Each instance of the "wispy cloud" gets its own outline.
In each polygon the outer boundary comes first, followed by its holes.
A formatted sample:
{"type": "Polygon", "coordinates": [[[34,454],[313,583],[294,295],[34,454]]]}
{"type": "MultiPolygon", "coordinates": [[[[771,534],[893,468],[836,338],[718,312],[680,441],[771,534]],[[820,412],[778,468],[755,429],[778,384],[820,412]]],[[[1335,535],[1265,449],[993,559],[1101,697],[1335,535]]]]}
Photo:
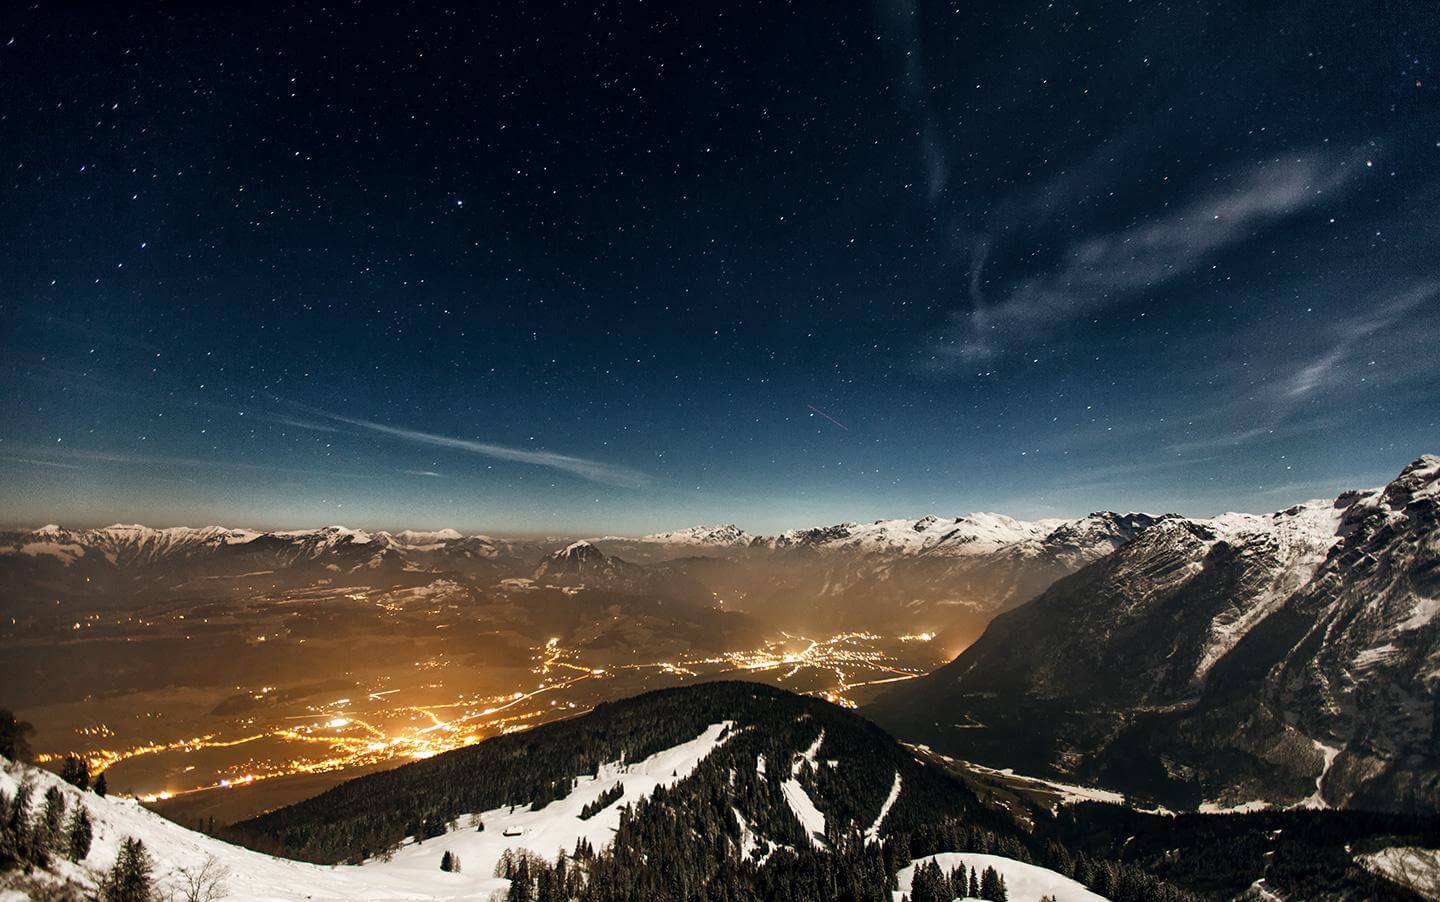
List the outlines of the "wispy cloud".
{"type": "Polygon", "coordinates": [[[50,460],[35,458],[4,456],[0,459],[16,463],[53,468],[71,470],[80,470],[84,468],[77,465],[50,460]]]}
{"type": "Polygon", "coordinates": [[[158,355],[162,350],[153,344],[123,332],[99,328],[89,323],[65,318],[49,312],[41,313],[27,310],[31,317],[50,328],[57,328],[75,333],[96,341],[125,347],[158,355]]]}
{"type": "MultiPolygon", "coordinates": [[[[313,415],[322,416],[329,420],[417,444],[465,452],[495,459],[546,467],[575,475],[593,482],[630,488],[637,488],[650,483],[650,477],[645,473],[626,467],[544,450],[520,449],[494,443],[454,437],[408,428],[318,411],[309,411],[313,415]]],[[[297,420],[293,425],[304,425],[297,420]]]]}
{"type": "Polygon", "coordinates": [[[926,175],[927,198],[933,203],[941,196],[949,180],[949,166],[947,151],[938,121],[925,90],[921,46],[916,25],[917,8],[914,0],[881,0],[877,3],[878,17],[899,55],[900,69],[898,84],[906,104],[914,109],[920,121],[919,140],[920,161],[926,175]]]}
{"type": "Polygon", "coordinates": [[[1269,440],[1287,438],[1317,431],[1331,424],[1330,420],[1322,418],[1286,423],[1282,421],[1280,415],[1268,419],[1258,425],[1237,430],[1221,431],[1201,437],[1172,443],[1166,446],[1166,450],[1180,454],[1190,454],[1199,451],[1218,451],[1238,447],[1259,440],[1269,440]]]}
{"type": "Polygon", "coordinates": [[[84,469],[73,461],[130,466],[158,466],[246,472],[263,472],[351,479],[367,479],[366,474],[248,463],[234,460],[216,460],[165,455],[69,448],[57,445],[52,447],[34,446],[17,446],[27,457],[12,457],[0,458],[26,463],[70,469],[84,469]]]}
{"type": "Polygon", "coordinates": [[[1346,362],[1365,345],[1366,340],[1399,322],[1407,312],[1440,296],[1440,284],[1431,283],[1412,287],[1391,299],[1374,304],[1367,312],[1344,321],[1337,326],[1335,343],[1327,350],[1316,356],[1280,381],[1280,395],[1287,400],[1298,400],[1335,381],[1340,375],[1346,362]]]}
{"type": "Polygon", "coordinates": [[[1053,487],[1057,489],[1091,488],[1133,484],[1136,478],[1146,474],[1158,474],[1192,467],[1218,459],[1212,456],[1200,457],[1187,457],[1173,456],[1156,460],[1127,462],[1111,465],[1095,466],[1066,472],[1063,482],[1053,487]]]}
{"type": "MultiPolygon", "coordinates": [[[[1358,161],[1332,153],[1316,152],[1270,161],[1225,178],[1224,187],[1193,198],[1174,211],[1164,210],[1136,225],[1124,229],[1091,235],[1071,244],[1048,271],[1013,283],[994,304],[987,304],[976,289],[982,279],[971,269],[970,309],[953,313],[948,328],[926,348],[931,367],[947,372],[996,358],[1012,350],[1019,342],[1047,336],[1065,324],[1133,298],[1138,293],[1191,272],[1261,228],[1310,209],[1344,186],[1361,170],[1358,161]]],[[[972,266],[985,263],[982,253],[972,266]]]]}
{"type": "Polygon", "coordinates": [[[270,415],[261,418],[271,422],[311,431],[339,434],[347,431],[338,427],[302,420],[292,417],[281,415],[270,415]]]}
{"type": "Polygon", "coordinates": [[[420,477],[437,478],[444,478],[443,474],[434,471],[424,470],[400,470],[401,474],[420,477]]]}

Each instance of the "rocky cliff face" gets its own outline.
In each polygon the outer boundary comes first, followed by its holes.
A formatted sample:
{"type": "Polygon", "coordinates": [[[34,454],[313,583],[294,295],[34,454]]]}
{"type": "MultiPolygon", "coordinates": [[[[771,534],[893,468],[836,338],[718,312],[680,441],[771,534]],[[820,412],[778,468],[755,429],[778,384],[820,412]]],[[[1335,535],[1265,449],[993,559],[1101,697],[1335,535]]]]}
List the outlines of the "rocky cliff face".
{"type": "Polygon", "coordinates": [[[872,715],[898,732],[962,756],[1102,783],[1174,804],[1267,802],[1425,810],[1440,804],[1436,724],[1437,687],[1440,683],[1440,499],[1440,458],[1424,456],[1383,489],[1302,505],[1269,516],[1227,515],[1209,520],[1169,519],[995,621],[976,645],[929,677],[897,688],[870,709],[872,715]]]}

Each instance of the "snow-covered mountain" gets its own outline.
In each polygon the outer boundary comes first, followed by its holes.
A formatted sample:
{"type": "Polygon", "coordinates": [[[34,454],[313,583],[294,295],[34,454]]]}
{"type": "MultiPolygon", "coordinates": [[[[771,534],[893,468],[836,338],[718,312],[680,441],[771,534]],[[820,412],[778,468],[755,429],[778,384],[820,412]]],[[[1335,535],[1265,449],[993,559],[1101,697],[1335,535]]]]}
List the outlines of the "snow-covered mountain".
{"type": "Polygon", "coordinates": [[[1428,456],[1411,463],[1388,487],[1303,504],[1269,515],[1230,514],[1202,520],[1167,518],[1016,610],[997,617],[980,640],[953,662],[924,679],[898,687],[869,710],[873,716],[904,735],[989,764],[1082,778],[1178,804],[1233,805],[1258,800],[1276,803],[1433,810],[1440,801],[1440,750],[1435,743],[1440,682],[1440,458],[1428,456]]]}
{"type": "Polygon", "coordinates": [[[0,533],[0,607],[17,610],[66,596],[86,605],[122,605],[130,598],[154,599],[157,593],[296,588],[321,582],[331,585],[394,585],[435,575],[468,577],[488,586],[512,578],[538,578],[541,582],[675,595],[693,601],[725,600],[735,609],[761,611],[789,626],[853,628],[957,633],[946,641],[968,642],[994,613],[1028,599],[1057,579],[1128,541],[1159,518],[1148,515],[1100,513],[1076,520],[1019,521],[997,514],[976,513],[964,517],[848,523],[763,537],[730,525],[700,526],[636,538],[606,537],[571,544],[566,540],[510,541],[452,530],[376,532],[333,526],[307,530],[265,531],[219,527],[155,529],[134,524],[73,531],[56,526],[0,533]]]}
{"type": "Polygon", "coordinates": [[[176,561],[229,550],[236,555],[263,551],[297,562],[354,550],[362,554],[374,554],[389,549],[414,552],[451,551],[492,558],[502,554],[507,545],[483,535],[466,536],[449,529],[430,532],[368,532],[337,525],[308,530],[260,531],[217,526],[154,528],[138,525],[117,524],[97,529],[71,530],[52,524],[35,530],[0,532],[0,554],[15,557],[50,558],[66,566],[97,555],[115,566],[136,566],[176,561]]]}
{"type": "Polygon", "coordinates": [[[1067,522],[1062,520],[1020,521],[1003,515],[988,513],[973,513],[963,517],[943,518],[931,515],[915,520],[878,520],[863,524],[850,522],[822,528],[789,531],[763,541],[774,548],[805,548],[828,551],[855,551],[880,554],[910,554],[933,553],[953,555],[986,555],[1022,542],[1037,540],[1067,522]]]}
{"type": "Polygon", "coordinates": [[[669,532],[656,533],[644,536],[639,541],[665,545],[684,546],[693,546],[707,548],[725,548],[748,547],[757,538],[734,524],[709,526],[702,525],[669,532]]]}
{"type": "Polygon", "coordinates": [[[552,553],[542,560],[531,576],[537,583],[561,585],[571,585],[589,583],[598,585],[611,583],[617,580],[639,577],[645,570],[616,557],[608,556],[590,542],[582,540],[570,544],[552,553]]]}
{"type": "Polygon", "coordinates": [[[885,556],[913,556],[988,557],[1014,548],[1037,554],[1041,548],[1066,549],[1088,560],[1112,549],[1158,519],[1149,514],[1100,512],[1081,518],[1022,521],[997,513],[977,512],[958,517],[923,516],[917,519],[882,519],[866,522],[848,522],[788,531],[772,536],[753,535],[734,525],[698,526],[634,538],[608,536],[590,540],[598,545],[615,547],[637,558],[654,556],[662,551],[722,555],[750,552],[802,551],[885,556]]]}
{"type": "Polygon", "coordinates": [[[134,594],[152,595],[156,591],[193,591],[219,587],[222,580],[262,581],[275,586],[301,584],[318,579],[370,583],[379,578],[404,581],[406,574],[455,572],[488,578],[525,574],[552,545],[512,542],[481,535],[463,535],[455,530],[375,532],[332,526],[305,530],[263,531],[215,526],[162,528],[118,524],[96,529],[71,530],[51,524],[34,530],[0,531],[0,607],[67,596],[116,603],[134,594]]]}
{"type": "Polygon", "coordinates": [[[608,537],[591,541],[608,553],[680,574],[704,586],[710,594],[738,607],[788,618],[794,626],[938,633],[949,647],[969,643],[995,613],[1027,600],[1059,578],[1112,551],[1164,518],[1151,515],[1100,512],[1079,519],[1023,521],[993,513],[843,523],[756,537],[732,527],[699,527],[635,539],[608,537]]]}

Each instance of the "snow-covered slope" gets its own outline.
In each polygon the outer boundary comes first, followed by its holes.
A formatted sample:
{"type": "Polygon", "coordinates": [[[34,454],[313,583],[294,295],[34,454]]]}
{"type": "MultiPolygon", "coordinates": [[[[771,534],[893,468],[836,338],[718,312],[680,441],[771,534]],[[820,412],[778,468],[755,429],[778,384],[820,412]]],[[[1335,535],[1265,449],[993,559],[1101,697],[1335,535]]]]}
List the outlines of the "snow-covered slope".
{"type": "Polygon", "coordinates": [[[1392,846],[1379,851],[1358,856],[1358,860],[1363,867],[1413,891],[1424,899],[1440,899],[1440,850],[1406,846],[1392,846]]]}
{"type": "Polygon", "coordinates": [[[129,800],[80,792],[48,772],[8,764],[0,779],[0,790],[13,797],[21,779],[31,780],[38,798],[53,784],[66,793],[68,811],[84,804],[94,824],[94,842],[87,858],[76,864],[61,860],[53,865],[57,876],[93,890],[99,875],[112,864],[124,838],[140,838],[156,862],[156,878],[162,886],[176,884],[181,868],[199,868],[210,855],[228,872],[226,899],[271,902],[282,900],[348,900],[483,899],[508,887],[509,881],[494,876],[495,867],[505,850],[526,850],[551,860],[561,851],[571,852],[582,837],[598,850],[605,848],[618,827],[621,805],[648,797],[658,788],[681,780],[722,743],[727,724],[719,722],[694,739],[629,765],[619,762],[601,766],[596,774],[580,776],[570,794],[538,810],[501,808],[476,814],[485,830],[477,830],[468,818],[459,819],[445,835],[404,845],[388,859],[372,860],[358,866],[324,866],[286,860],[245,849],[179,826],[129,800]],[[620,800],[586,820],[580,817],[583,808],[619,784],[625,790],[620,800]],[[438,864],[446,851],[461,857],[460,873],[442,872],[438,864]]]}
{"type": "Polygon", "coordinates": [[[961,866],[982,871],[993,867],[1005,880],[1008,899],[1014,902],[1035,902],[1048,896],[1059,902],[1106,902],[1106,898],[1089,890],[1081,884],[1054,871],[1035,865],[995,855],[965,852],[967,853],[941,853],[915,859],[897,874],[898,888],[892,892],[893,899],[898,902],[910,893],[916,869],[934,861],[946,875],[961,866]]]}
{"type": "MultiPolygon", "coordinates": [[[[417,884],[415,875],[401,872],[387,873],[354,867],[328,867],[284,860],[238,847],[182,827],[151,812],[132,800],[101,797],[77,790],[45,771],[25,770],[39,797],[50,785],[60,786],[67,799],[67,808],[85,805],[93,822],[94,839],[88,856],[78,864],[60,859],[50,865],[56,880],[71,881],[90,893],[114,861],[121,843],[128,838],[141,839],[155,864],[155,876],[160,887],[177,888],[181,869],[198,869],[212,857],[224,871],[225,899],[244,900],[395,900],[460,897],[464,891],[457,880],[450,887],[437,870],[417,884]]],[[[20,776],[10,764],[0,778],[0,789],[13,796],[20,776]]]]}

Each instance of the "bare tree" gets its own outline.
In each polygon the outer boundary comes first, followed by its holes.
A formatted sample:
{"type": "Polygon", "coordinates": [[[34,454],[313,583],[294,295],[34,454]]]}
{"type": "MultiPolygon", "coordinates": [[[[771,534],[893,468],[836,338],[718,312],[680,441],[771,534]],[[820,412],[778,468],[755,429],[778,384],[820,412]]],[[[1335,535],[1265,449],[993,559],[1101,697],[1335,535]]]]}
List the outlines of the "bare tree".
{"type": "Polygon", "coordinates": [[[213,855],[207,855],[203,863],[195,866],[177,868],[173,880],[176,885],[173,898],[182,902],[215,902],[228,894],[228,878],[231,872],[213,855]]]}

